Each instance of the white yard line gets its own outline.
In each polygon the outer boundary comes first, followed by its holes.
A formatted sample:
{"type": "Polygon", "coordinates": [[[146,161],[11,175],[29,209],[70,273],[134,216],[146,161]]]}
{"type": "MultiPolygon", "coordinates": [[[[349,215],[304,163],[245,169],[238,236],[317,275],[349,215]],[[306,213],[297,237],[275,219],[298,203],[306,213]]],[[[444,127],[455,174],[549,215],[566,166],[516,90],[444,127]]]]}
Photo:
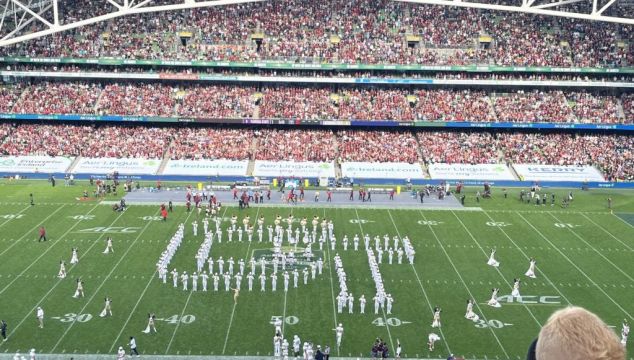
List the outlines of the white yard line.
{"type": "MultiPolygon", "coordinates": [[[[29,205],[23,209],[16,214],[14,215],[20,215],[27,210],[33,206],[29,205]]],[[[0,225],[1,228],[3,226],[12,220],[16,220],[19,218],[10,218],[6,220],[1,224],[0,225]]]]}
{"type": "Polygon", "coordinates": [[[584,214],[581,215],[584,217],[593,224],[597,227],[601,229],[607,234],[611,237],[616,240],[624,246],[631,251],[634,251],[634,249],[618,238],[609,231],[599,224],[594,221],[589,217],[584,214]]]}
{"type": "MultiPolygon", "coordinates": [[[[567,228],[567,230],[584,243],[592,249],[601,257],[611,265],[619,272],[629,279],[630,281],[634,282],[634,278],[633,278],[601,253],[576,232],[571,228],[567,228]]],[[[561,223],[561,220],[549,213],[550,216],[558,222],[561,223]]]]}
{"type": "MultiPolygon", "coordinates": [[[[572,304],[569,300],[560,290],[550,279],[542,270],[541,273],[546,280],[559,294],[568,304],[572,304]]],[[[508,234],[503,228],[504,227],[498,227],[499,229],[512,244],[523,254],[526,259],[526,260],[530,260],[530,257],[524,252],[508,234]]],[[[491,221],[496,221],[488,214],[486,210],[484,213],[491,221]]]]}
{"type": "MultiPolygon", "coordinates": [[[[282,315],[282,336],[284,336],[284,329],[286,321],[286,317],[287,301],[287,291],[285,291],[284,294],[283,317],[282,315]]],[[[293,214],[293,209],[291,206],[291,214],[293,214]]],[[[300,240],[298,239],[297,239],[298,241],[300,240]]]]}
{"type": "MultiPolygon", "coordinates": [[[[9,335],[10,336],[29,318],[34,314],[37,308],[54,290],[64,279],[58,279],[54,286],[45,294],[25,316],[13,329],[9,335]]],[[[106,235],[106,233],[102,233],[84,253],[84,255],[90,252],[91,249],[98,244],[102,237],[106,235]]],[[[110,227],[114,225],[125,212],[121,212],[110,225],[110,227]]],[[[74,269],[76,265],[73,265],[68,269],[67,274],[68,274],[74,269]]]]}
{"type": "MultiPolygon", "coordinates": [[[[227,330],[224,344],[222,354],[224,355],[228,341],[235,311],[237,304],[235,301],[232,309],[232,313],[230,317],[230,321],[227,330]]],[[[248,257],[250,249],[251,243],[252,242],[249,242],[245,257],[245,258],[248,257]]],[[[256,213],[254,221],[257,223],[260,207],[258,207],[258,209],[256,213]]],[[[286,309],[286,293],[285,291],[284,314],[286,309]]],[[[285,318],[285,313],[283,319],[282,325],[283,324],[282,326],[284,326],[285,318]]],[[[226,213],[226,209],[225,207],[225,211],[226,213]]],[[[224,218],[224,214],[223,212],[223,216],[224,218]]]]}
{"type": "Polygon", "coordinates": [[[558,248],[546,237],[524,217],[521,214],[517,213],[530,227],[555,249],[559,252],[562,257],[563,257],[574,267],[583,275],[597,288],[609,299],[624,313],[631,319],[634,319],[632,316],[611,297],[579,267],[564,253],[558,248]]]}
{"type": "MultiPolygon", "coordinates": [[[[73,229],[84,220],[79,220],[59,237],[58,240],[53,243],[43,252],[34,260],[30,262],[29,266],[25,269],[13,280],[8,284],[0,291],[0,295],[4,293],[8,288],[33,266],[61,241],[60,240],[64,238],[73,229]]],[[[95,210],[97,206],[95,206],[86,214],[88,214],[95,210]]],[[[47,219],[55,213],[55,212],[50,215],[47,219]]],[[[41,225],[46,219],[40,223],[41,225]]]]}
{"type": "MultiPolygon", "coordinates": [[[[415,275],[424,297],[432,313],[435,311],[431,303],[417,271],[413,264],[410,265],[415,275]]],[[[441,334],[441,339],[445,345],[448,353],[451,353],[451,351],[447,340],[443,332],[442,327],[438,328],[438,329],[441,334]]],[[[389,210],[388,209],[388,214],[395,229],[397,233],[398,237],[402,239],[399,229],[395,223],[389,210]]],[[[410,262],[407,259],[405,260],[410,262]]]]}
{"type": "MultiPolygon", "coordinates": [[[[98,293],[123,260],[150,225],[153,221],[148,221],[139,234],[126,250],[99,286],[78,313],[81,314],[89,305],[98,293]]],[[[76,322],[72,322],[64,332],[53,347],[50,352],[54,352],[64,338],[72,328],[76,322]]],[[[155,217],[158,213],[158,210],[154,215],[155,217]]]]}
{"type": "MultiPolygon", "coordinates": [[[[112,353],[116,344],[124,331],[135,312],[137,308],[147,291],[149,287],[157,273],[155,270],[151,276],[150,276],[148,281],[143,291],[137,300],[133,308],[117,336],[110,349],[109,348],[109,353],[112,353]]],[[[193,211],[191,211],[186,218],[184,223],[186,223],[193,211]]],[[[180,323],[180,320],[176,326],[177,328],[180,323]]],[[[179,321],[183,315],[182,313],[179,321]]],[[[186,300],[189,301],[189,298],[186,300]]]]}
{"type": "MultiPolygon", "coordinates": [[[[382,311],[385,324],[390,342],[390,348],[396,350],[394,346],[389,324],[387,320],[387,317],[384,309],[381,309],[382,311]]],[[[365,238],[365,234],[362,227],[359,215],[357,210],[355,208],[355,212],[358,222],[357,220],[361,232],[362,238],[365,238]]]]}
{"type": "MultiPolygon", "coordinates": [[[[194,292],[190,290],[185,304],[182,310],[180,315],[179,320],[176,325],[175,329],[172,335],[165,351],[166,356],[167,355],[170,349],[176,334],[179,326],[181,323],[180,318],[181,320],[183,316],[190,301],[191,297],[194,292]]],[[[111,352],[114,347],[115,346],[113,346],[110,351],[111,352]]],[[[234,304],[234,310],[235,308],[235,302],[234,304]]],[[[233,317],[233,312],[232,315],[233,317]]]]}
{"type": "Polygon", "coordinates": [[[610,214],[614,216],[622,222],[630,227],[634,228],[634,225],[631,224],[627,221],[623,219],[619,216],[613,213],[610,214]]]}
{"type": "MultiPolygon", "coordinates": [[[[4,254],[16,245],[30,234],[30,231],[27,231],[24,235],[14,242],[8,248],[3,251],[0,255],[1,256],[4,254]]],[[[62,205],[43,220],[32,228],[38,228],[45,222],[49,219],[64,207],[66,205],[62,205]]]]}
{"type": "MultiPolygon", "coordinates": [[[[468,287],[465,281],[456,267],[454,263],[431,225],[428,225],[429,229],[436,240],[439,246],[446,256],[449,262],[468,293],[471,299],[476,299],[468,287]]],[[[510,357],[502,344],[492,327],[488,327],[506,357],[510,357]]],[[[484,321],[488,322],[486,317],[477,300],[474,304],[478,309],[484,321]]],[[[423,219],[423,220],[428,221],[421,210],[419,213],[423,219]]],[[[397,228],[392,216],[388,210],[388,213],[395,227],[397,228]]]]}
{"type": "MultiPolygon", "coordinates": [[[[330,274],[331,296],[332,298],[333,309],[334,327],[336,328],[338,325],[336,311],[334,289],[332,271],[331,257],[330,252],[330,240],[329,242],[325,244],[327,252],[329,272],[330,274]]],[[[324,218],[326,218],[326,208],[324,208],[324,218]]],[[[337,348],[337,355],[340,355],[340,351],[338,347],[337,348]]]]}
{"type": "MultiPolygon", "coordinates": [[[[453,212],[452,213],[460,223],[465,230],[471,238],[476,244],[486,258],[489,257],[487,253],[482,247],[473,235],[468,229],[460,218],[453,212]]],[[[540,329],[542,326],[541,322],[538,320],[526,304],[523,304],[524,307],[537,324],[540,329]]],[[[512,288],[512,284],[506,279],[498,267],[493,267],[502,278],[509,288],[512,288]]],[[[484,264],[484,260],[482,263],[484,264]]]]}

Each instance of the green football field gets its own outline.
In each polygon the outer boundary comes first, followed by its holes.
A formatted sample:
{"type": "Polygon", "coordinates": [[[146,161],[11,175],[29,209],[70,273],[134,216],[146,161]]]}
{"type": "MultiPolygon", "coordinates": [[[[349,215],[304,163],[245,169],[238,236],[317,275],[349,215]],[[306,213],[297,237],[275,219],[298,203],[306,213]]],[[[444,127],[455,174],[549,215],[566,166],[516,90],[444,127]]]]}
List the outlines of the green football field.
{"type": "MultiPolygon", "coordinates": [[[[88,184],[52,188],[44,182],[11,183],[0,181],[0,318],[7,320],[9,340],[0,345],[0,353],[12,354],[34,348],[40,353],[75,354],[114,354],[119,346],[126,346],[129,336],[135,336],[141,353],[147,355],[272,356],[275,317],[284,320],[283,333],[290,343],[295,333],[304,341],[331,346],[334,357],[368,357],[375,337],[384,339],[392,351],[400,340],[405,358],[446,358],[449,352],[470,359],[523,359],[530,343],[553,311],[571,304],[582,306],[596,313],[620,335],[622,319],[634,320],[634,197],[631,193],[608,190],[575,191],[575,200],[569,208],[520,204],[518,189],[510,189],[506,200],[500,194],[464,210],[371,209],[365,208],[255,207],[242,211],[230,206],[224,206],[222,228],[228,227],[230,215],[246,216],[266,218],[265,227],[272,223],[276,214],[310,219],[315,215],[333,220],[337,243],[334,252],[327,246],[316,254],[324,257],[324,272],[304,286],[301,274],[299,286],[284,293],[281,277],[275,293],[268,278],[264,293],[257,278],[251,293],[244,278],[237,304],[221,282],[219,292],[209,291],[185,291],[173,288],[170,275],[166,285],[158,279],[155,264],[180,223],[185,223],[185,237],[169,267],[190,273],[196,270],[195,254],[203,240],[201,224],[197,238],[193,236],[191,224],[198,216],[177,205],[167,222],[160,221],[158,206],[131,205],[124,213],[113,212],[109,205],[75,199],[88,184]],[[416,251],[415,263],[389,264],[385,254],[380,269],[386,290],[395,299],[392,313],[374,313],[375,288],[365,250],[354,251],[352,245],[344,252],[341,240],[345,234],[351,239],[355,234],[375,236],[409,236],[416,251]],[[353,314],[337,312],[335,297],[340,290],[333,259],[336,253],[340,254],[347,277],[347,287],[357,300],[362,293],[368,299],[365,314],[360,314],[356,299],[353,314]],[[474,310],[482,319],[476,323],[463,318],[468,298],[477,300],[474,310]],[[149,311],[157,314],[157,334],[143,334],[149,311]],[[501,288],[501,309],[486,305],[493,286],[501,288]],[[529,257],[537,258],[537,279],[525,278],[529,257]],[[85,281],[85,298],[76,299],[72,297],[78,276],[85,281]],[[442,307],[442,328],[431,328],[433,307],[442,307]],[[113,317],[100,318],[106,295],[113,299],[113,317]],[[427,335],[433,331],[441,337],[432,353],[426,348],[427,335]],[[509,297],[514,278],[521,278],[521,299],[509,297]],[[339,322],[345,328],[341,348],[335,348],[335,327],[339,322]],[[496,259],[502,264],[496,269],[486,264],[491,247],[497,247],[496,259]],[[39,330],[34,311],[39,305],[45,310],[45,327],[39,330]],[[107,236],[113,237],[115,254],[102,254],[107,236]],[[68,275],[64,280],[57,277],[60,259],[67,262],[68,275]],[[38,244],[38,228],[45,225],[50,240],[38,244]],[[72,247],[79,248],[79,264],[69,265],[72,247]],[[612,197],[614,211],[607,210],[606,197],[612,197]],[[35,195],[35,207],[27,203],[31,192],[35,195]]],[[[222,243],[213,243],[211,256],[244,259],[268,253],[272,245],[255,241],[227,242],[225,231],[222,243]]],[[[558,200],[569,190],[557,189],[558,200]]]]}

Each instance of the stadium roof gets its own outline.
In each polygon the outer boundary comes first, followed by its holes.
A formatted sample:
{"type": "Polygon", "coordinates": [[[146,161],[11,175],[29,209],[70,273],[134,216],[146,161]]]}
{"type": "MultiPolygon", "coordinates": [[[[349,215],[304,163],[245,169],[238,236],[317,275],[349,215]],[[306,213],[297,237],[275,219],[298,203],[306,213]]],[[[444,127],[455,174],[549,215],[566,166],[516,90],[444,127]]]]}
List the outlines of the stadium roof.
{"type": "MultiPolygon", "coordinates": [[[[259,2],[268,0],[217,0],[213,1],[179,0],[170,1],[160,0],[92,0],[90,5],[95,5],[103,11],[99,14],[90,14],[84,19],[64,18],[64,8],[71,6],[82,6],[76,2],[61,0],[0,0],[0,46],[6,46],[98,22],[132,14],[164,11],[259,2]]],[[[633,0],[509,0],[488,1],[439,0],[394,0],[402,2],[477,8],[565,17],[626,24],[634,24],[633,12],[629,10],[632,5],[633,0]],[[626,7],[629,11],[621,11],[626,7]]]]}

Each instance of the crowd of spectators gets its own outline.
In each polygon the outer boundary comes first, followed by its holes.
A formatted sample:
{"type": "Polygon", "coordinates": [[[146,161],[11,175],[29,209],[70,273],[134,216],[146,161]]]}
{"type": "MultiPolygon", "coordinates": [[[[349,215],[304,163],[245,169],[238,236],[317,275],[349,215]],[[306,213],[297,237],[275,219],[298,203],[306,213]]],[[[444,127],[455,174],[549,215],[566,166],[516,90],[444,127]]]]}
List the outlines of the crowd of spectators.
{"type": "Polygon", "coordinates": [[[182,102],[178,107],[177,113],[181,116],[192,117],[223,118],[253,118],[255,109],[255,102],[254,95],[257,90],[253,87],[246,87],[222,85],[212,86],[199,86],[197,85],[186,89],[186,93],[183,97],[182,102]]]}
{"type": "Polygon", "coordinates": [[[602,123],[633,123],[631,95],[592,93],[584,91],[541,90],[520,90],[508,93],[478,90],[356,87],[277,85],[265,86],[261,91],[254,86],[212,85],[189,85],[180,87],[161,83],[115,83],[111,84],[40,82],[28,86],[0,87],[0,112],[23,114],[80,114],[216,118],[244,118],[311,120],[442,121],[503,122],[602,123]]]}
{"type": "Polygon", "coordinates": [[[328,88],[322,88],[291,86],[269,86],[264,89],[262,93],[263,95],[262,102],[259,108],[259,114],[261,118],[309,119],[337,119],[337,110],[330,97],[332,91],[328,88]]]}
{"type": "Polygon", "coordinates": [[[492,133],[445,132],[435,131],[433,132],[418,132],[417,136],[423,158],[426,163],[487,164],[499,163],[501,158],[496,138],[492,133]]]}
{"type": "Polygon", "coordinates": [[[511,163],[543,164],[558,165],[593,165],[602,170],[608,180],[634,180],[634,137],[630,136],[604,135],[547,134],[538,134],[517,133],[513,134],[499,134],[498,139],[499,144],[504,153],[504,158],[511,163]]]}
{"type": "Polygon", "coordinates": [[[160,159],[164,158],[189,160],[196,159],[319,161],[403,162],[480,164],[511,163],[562,165],[592,165],[601,170],[608,180],[634,181],[634,137],[625,135],[553,133],[511,133],[432,131],[389,131],[343,130],[335,132],[322,129],[282,129],[183,127],[87,125],[12,124],[2,123],[0,127],[0,155],[74,156],[160,159]]]}
{"type": "Polygon", "coordinates": [[[529,121],[542,122],[552,122],[563,123],[576,122],[576,117],[572,110],[568,105],[564,92],[559,90],[551,91],[541,91],[537,90],[529,91],[522,90],[518,92],[497,94],[494,99],[494,104],[495,112],[499,121],[506,122],[525,122],[529,121]]]}
{"type": "Polygon", "coordinates": [[[212,159],[245,160],[251,158],[254,135],[252,130],[238,129],[183,127],[171,131],[173,140],[169,152],[170,159],[212,159]]]}
{"type": "Polygon", "coordinates": [[[19,98],[23,90],[21,87],[12,87],[0,86],[0,112],[5,113],[9,113],[19,98]]]}
{"type": "Polygon", "coordinates": [[[271,129],[255,130],[255,135],[259,139],[258,148],[256,155],[256,160],[265,160],[274,161],[279,160],[328,162],[334,160],[336,152],[335,147],[335,138],[334,133],[330,130],[299,130],[285,129],[281,130],[271,129]]]}
{"type": "Polygon", "coordinates": [[[479,122],[486,121],[488,122],[495,121],[495,116],[491,104],[485,92],[474,90],[419,90],[414,93],[416,98],[414,112],[417,120],[430,121],[470,121],[479,122]]]}
{"type": "MultiPolygon", "coordinates": [[[[131,15],[82,27],[10,47],[0,49],[0,55],[96,57],[103,56],[131,59],[213,60],[250,61],[263,59],[312,62],[430,64],[488,64],[528,66],[628,66],[634,58],[627,44],[632,35],[632,26],[617,24],[486,10],[402,3],[385,0],[332,0],[328,1],[280,0],[196,9],[131,15]],[[487,47],[478,43],[481,35],[492,37],[487,47]],[[180,32],[189,32],[191,37],[180,37],[180,32]],[[420,40],[410,37],[407,42],[406,35],[417,35],[420,40]],[[258,43],[252,37],[257,34],[258,43]]],[[[106,13],[113,7],[104,2],[81,0],[82,6],[67,1],[59,1],[64,23],[106,13]]],[[[38,30],[38,24],[28,30],[38,30]]]]}
{"type": "Polygon", "coordinates": [[[622,121],[622,116],[619,111],[618,104],[618,97],[605,95],[596,95],[585,92],[577,92],[569,94],[569,100],[575,103],[572,107],[578,122],[585,123],[616,123],[622,121]]]}
{"type": "Polygon", "coordinates": [[[356,88],[342,90],[338,104],[339,111],[338,118],[344,120],[384,120],[397,119],[401,121],[413,121],[413,114],[407,100],[408,90],[400,89],[375,89],[356,88]]]}
{"type": "Polygon", "coordinates": [[[357,131],[345,130],[337,132],[338,149],[340,162],[400,162],[413,163],[420,160],[418,145],[415,137],[411,132],[397,131],[367,131],[359,130],[357,131]]]}
{"type": "Polygon", "coordinates": [[[634,119],[634,94],[624,94],[621,99],[624,113],[626,119],[634,119]]]}
{"type": "Polygon", "coordinates": [[[12,109],[12,112],[22,114],[42,114],[46,115],[57,114],[94,114],[94,106],[100,94],[99,86],[94,84],[78,83],[41,82],[28,87],[12,109]]]}
{"type": "Polygon", "coordinates": [[[97,107],[98,114],[119,115],[158,116],[174,116],[175,112],[176,96],[176,89],[170,86],[161,84],[118,84],[109,84],[105,86],[97,107]]]}
{"type": "Polygon", "coordinates": [[[148,127],[106,126],[96,126],[25,124],[15,127],[3,128],[2,132],[6,134],[0,146],[0,155],[11,155],[74,156],[126,158],[138,158],[157,159],[162,158],[172,132],[168,128],[148,127]]]}

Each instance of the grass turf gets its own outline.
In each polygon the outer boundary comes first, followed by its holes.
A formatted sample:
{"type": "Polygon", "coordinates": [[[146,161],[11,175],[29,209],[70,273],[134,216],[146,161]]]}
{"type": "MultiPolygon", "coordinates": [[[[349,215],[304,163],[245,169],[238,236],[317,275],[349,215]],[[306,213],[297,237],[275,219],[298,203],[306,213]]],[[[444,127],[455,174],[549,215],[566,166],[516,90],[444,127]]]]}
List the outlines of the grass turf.
{"type": "MultiPolygon", "coordinates": [[[[552,312],[570,303],[592,309],[619,333],[622,319],[634,316],[631,296],[634,292],[634,223],[634,195],[610,190],[575,191],[575,199],[570,208],[520,204],[518,189],[509,189],[507,200],[497,191],[494,198],[474,202],[475,187],[467,189],[467,206],[481,207],[482,211],[434,211],[319,208],[255,208],[243,211],[225,206],[225,216],[264,216],[268,226],[276,214],[311,218],[315,215],[333,220],[338,241],[336,251],[324,248],[325,273],[304,286],[301,274],[299,288],[284,292],[281,277],[276,292],[271,292],[270,277],[264,294],[256,277],[253,292],[248,292],[245,277],[237,306],[221,282],[219,292],[186,292],[158,281],[154,265],[180,222],[186,222],[185,239],[169,267],[195,272],[195,255],[203,239],[201,224],[198,237],[193,237],[190,223],[198,217],[177,206],[167,222],[157,221],[158,207],[133,205],[124,213],[114,213],[109,206],[75,200],[88,184],[66,187],[37,182],[0,183],[0,317],[8,322],[9,341],[0,344],[0,354],[35,348],[40,353],[113,354],[120,345],[125,346],[129,336],[135,336],[141,353],[151,354],[268,356],[273,352],[271,316],[281,316],[285,320],[284,333],[290,343],[295,333],[303,340],[333,347],[332,356],[367,356],[374,338],[383,337],[392,351],[400,340],[405,357],[426,358],[446,357],[449,352],[469,358],[523,359],[528,346],[552,312]],[[343,250],[341,240],[344,234],[408,236],[417,252],[415,264],[387,265],[387,254],[380,268],[387,292],[395,298],[393,313],[375,315],[372,300],[375,292],[365,251],[343,250]],[[357,300],[362,293],[368,300],[365,316],[358,313],[360,304],[355,300],[355,314],[337,313],[335,300],[339,287],[333,264],[334,252],[340,254],[348,277],[347,285],[357,300]],[[523,303],[506,299],[499,310],[486,305],[492,287],[501,287],[501,295],[508,295],[515,277],[522,278],[523,303]],[[67,279],[56,278],[60,260],[70,261],[71,247],[79,247],[80,263],[69,267],[67,279]],[[464,319],[467,298],[478,301],[474,311],[483,319],[477,323],[464,319]],[[148,312],[156,312],[158,334],[143,334],[148,312]],[[113,317],[99,318],[105,295],[113,298],[113,317]],[[442,307],[442,329],[430,328],[433,306],[442,307]],[[524,277],[530,256],[537,258],[537,280],[524,277]],[[342,348],[336,349],[333,329],[338,322],[345,327],[342,348]],[[76,277],[84,279],[86,298],[73,300],[76,277]],[[428,351],[425,342],[430,331],[442,336],[434,352],[428,351]],[[39,330],[34,316],[37,305],[45,309],[45,328],[39,330]],[[496,247],[499,270],[485,265],[491,247],[496,247]],[[102,255],[106,236],[113,236],[115,254],[102,255]],[[37,228],[46,225],[49,242],[37,243],[37,228]],[[613,198],[614,214],[606,208],[606,197],[613,198]],[[28,193],[34,193],[36,206],[28,205],[28,193]]],[[[213,244],[211,256],[239,259],[269,248],[269,243],[239,242],[226,243],[226,231],[222,244],[213,244]]],[[[568,190],[546,190],[556,192],[558,201],[568,190]]]]}

